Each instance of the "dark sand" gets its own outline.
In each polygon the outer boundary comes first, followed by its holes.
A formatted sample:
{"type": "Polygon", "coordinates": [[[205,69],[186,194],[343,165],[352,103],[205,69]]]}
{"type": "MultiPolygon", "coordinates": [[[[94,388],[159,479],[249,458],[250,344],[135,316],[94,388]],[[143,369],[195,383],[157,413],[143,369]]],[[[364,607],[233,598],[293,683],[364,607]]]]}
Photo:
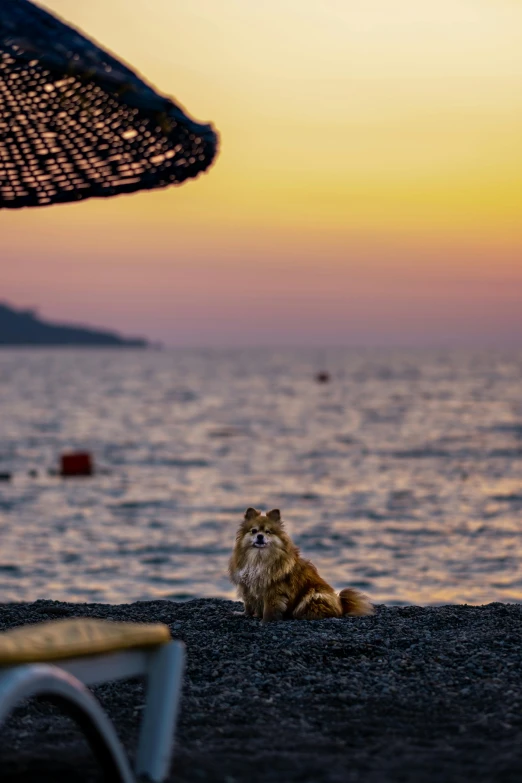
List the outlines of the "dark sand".
{"type": "MultiPolygon", "coordinates": [[[[59,617],[88,616],[120,620],[168,622],[174,636],[187,644],[188,665],[171,780],[246,783],[251,781],[374,782],[521,781],[522,773],[522,606],[493,604],[482,607],[452,606],[437,608],[378,608],[376,617],[312,622],[283,622],[265,626],[230,614],[240,606],[223,600],[198,600],[187,603],[153,602],[128,605],[75,605],[45,601],[28,604],[0,606],[0,628],[59,617]]],[[[0,732],[0,780],[5,781],[100,781],[95,761],[72,723],[44,704],[24,705],[0,732]]],[[[96,693],[112,717],[129,752],[133,753],[143,696],[142,685],[132,682],[98,687],[96,693]]]]}

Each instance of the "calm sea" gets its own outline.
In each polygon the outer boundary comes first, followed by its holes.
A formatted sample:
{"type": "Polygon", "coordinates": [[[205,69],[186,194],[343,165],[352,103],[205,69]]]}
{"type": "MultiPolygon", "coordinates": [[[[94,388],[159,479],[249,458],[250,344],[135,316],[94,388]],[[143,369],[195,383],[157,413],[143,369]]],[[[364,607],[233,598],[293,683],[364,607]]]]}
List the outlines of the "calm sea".
{"type": "Polygon", "coordinates": [[[522,353],[498,352],[307,350],[140,351],[8,350],[0,350],[0,471],[14,474],[11,482],[0,482],[0,601],[32,600],[42,597],[78,601],[124,602],[152,598],[184,599],[196,596],[233,596],[225,571],[237,523],[248,504],[264,509],[280,507],[298,544],[336,587],[358,586],[377,602],[434,604],[448,602],[522,601],[522,353]],[[64,480],[49,474],[63,451],[89,449],[102,472],[93,478],[64,480]],[[322,369],[331,373],[331,383],[318,384],[313,376],[322,369]]]}

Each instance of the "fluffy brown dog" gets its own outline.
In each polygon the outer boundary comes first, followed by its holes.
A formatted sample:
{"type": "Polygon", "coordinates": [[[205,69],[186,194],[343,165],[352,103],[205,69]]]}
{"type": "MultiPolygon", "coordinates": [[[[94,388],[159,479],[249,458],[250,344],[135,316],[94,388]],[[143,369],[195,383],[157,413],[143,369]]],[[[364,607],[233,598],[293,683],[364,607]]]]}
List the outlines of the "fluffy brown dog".
{"type": "Polygon", "coordinates": [[[360,616],[373,614],[373,607],[365,597],[354,590],[344,588],[338,596],[331,586],[322,579],[311,562],[304,560],[286,532],[279,510],[275,509],[265,515],[253,508],[248,508],[238,530],[229,568],[230,577],[244,603],[246,615],[262,618],[264,622],[285,619],[320,619],[345,615],[360,616]]]}

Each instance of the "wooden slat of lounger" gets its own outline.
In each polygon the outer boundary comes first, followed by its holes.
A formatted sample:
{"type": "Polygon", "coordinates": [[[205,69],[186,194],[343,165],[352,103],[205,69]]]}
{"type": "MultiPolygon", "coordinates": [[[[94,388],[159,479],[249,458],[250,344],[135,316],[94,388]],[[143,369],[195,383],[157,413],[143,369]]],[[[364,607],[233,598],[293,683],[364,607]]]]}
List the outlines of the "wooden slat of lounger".
{"type": "Polygon", "coordinates": [[[0,666],[20,663],[43,662],[145,647],[155,646],[169,642],[171,638],[168,626],[161,624],[122,623],[95,619],[76,618],[74,619],[60,620],[24,626],[0,633],[0,666]]]}

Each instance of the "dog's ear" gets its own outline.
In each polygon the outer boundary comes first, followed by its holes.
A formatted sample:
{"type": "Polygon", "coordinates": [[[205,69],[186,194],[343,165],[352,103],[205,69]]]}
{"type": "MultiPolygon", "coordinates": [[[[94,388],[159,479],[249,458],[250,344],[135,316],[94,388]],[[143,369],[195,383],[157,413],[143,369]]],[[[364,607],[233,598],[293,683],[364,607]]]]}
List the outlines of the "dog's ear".
{"type": "Polygon", "coordinates": [[[274,509],[270,511],[265,515],[272,521],[275,522],[281,522],[281,513],[279,509],[274,509]]]}
{"type": "Polygon", "coordinates": [[[254,508],[250,507],[245,511],[244,517],[246,521],[251,520],[259,516],[260,514],[261,513],[254,508]]]}

